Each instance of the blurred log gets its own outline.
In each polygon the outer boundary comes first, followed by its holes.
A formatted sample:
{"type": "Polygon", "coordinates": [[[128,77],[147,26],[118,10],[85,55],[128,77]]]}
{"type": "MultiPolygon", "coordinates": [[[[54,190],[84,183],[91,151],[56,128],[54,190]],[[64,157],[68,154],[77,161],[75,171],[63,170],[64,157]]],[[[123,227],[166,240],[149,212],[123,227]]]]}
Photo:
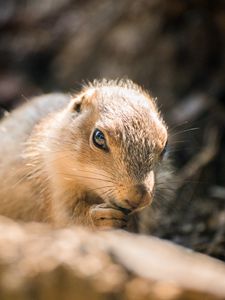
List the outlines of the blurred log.
{"type": "Polygon", "coordinates": [[[123,231],[101,232],[91,232],[81,228],[73,228],[54,230],[44,224],[20,224],[1,217],[0,222],[0,300],[11,299],[78,299],[140,299],[221,299],[225,297],[225,264],[209,257],[195,253],[173,244],[156,238],[131,234],[123,231]]]}

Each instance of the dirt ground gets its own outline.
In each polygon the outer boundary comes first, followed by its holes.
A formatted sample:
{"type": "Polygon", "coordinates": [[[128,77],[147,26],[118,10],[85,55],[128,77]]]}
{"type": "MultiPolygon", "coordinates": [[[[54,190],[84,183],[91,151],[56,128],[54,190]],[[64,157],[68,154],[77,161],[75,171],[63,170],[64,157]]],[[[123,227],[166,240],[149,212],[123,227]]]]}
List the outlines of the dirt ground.
{"type": "Polygon", "coordinates": [[[173,0],[135,1],[122,0],[117,2],[96,0],[77,1],[67,0],[45,0],[23,1],[9,0],[0,2],[0,112],[2,116],[30,96],[58,90],[72,92],[79,90],[81,82],[103,77],[110,78],[129,77],[151,91],[152,95],[158,98],[158,102],[170,130],[169,154],[175,167],[174,176],[170,188],[175,191],[173,198],[167,204],[161,201],[159,207],[165,212],[153,230],[153,234],[219,258],[225,260],[225,126],[225,1],[195,0],[189,1],[173,0]]]}

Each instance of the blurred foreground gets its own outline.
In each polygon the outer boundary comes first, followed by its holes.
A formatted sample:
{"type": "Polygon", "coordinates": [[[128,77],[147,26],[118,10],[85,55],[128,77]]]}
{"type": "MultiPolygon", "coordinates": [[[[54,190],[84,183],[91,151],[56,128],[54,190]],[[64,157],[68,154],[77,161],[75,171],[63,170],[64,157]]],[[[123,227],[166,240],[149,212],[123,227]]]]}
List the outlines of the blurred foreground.
{"type": "Polygon", "coordinates": [[[189,300],[200,299],[225,299],[225,267],[223,263],[204,255],[194,253],[172,244],[155,238],[131,234],[123,231],[101,232],[91,232],[81,228],[74,228],[54,230],[43,224],[19,224],[5,218],[0,218],[0,300],[17,299],[58,300],[62,299],[73,300],[99,299],[154,300],[172,300],[185,299],[189,300]]]}

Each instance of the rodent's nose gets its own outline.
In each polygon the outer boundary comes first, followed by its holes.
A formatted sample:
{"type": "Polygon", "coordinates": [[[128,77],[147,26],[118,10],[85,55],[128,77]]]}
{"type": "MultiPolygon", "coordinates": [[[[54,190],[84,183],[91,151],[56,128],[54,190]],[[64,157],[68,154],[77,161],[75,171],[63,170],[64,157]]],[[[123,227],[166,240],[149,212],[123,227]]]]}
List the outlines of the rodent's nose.
{"type": "Polygon", "coordinates": [[[152,200],[152,195],[149,194],[145,186],[141,184],[137,185],[136,185],[131,189],[130,190],[127,196],[124,200],[125,203],[133,210],[140,208],[142,208],[150,204],[152,200]]]}

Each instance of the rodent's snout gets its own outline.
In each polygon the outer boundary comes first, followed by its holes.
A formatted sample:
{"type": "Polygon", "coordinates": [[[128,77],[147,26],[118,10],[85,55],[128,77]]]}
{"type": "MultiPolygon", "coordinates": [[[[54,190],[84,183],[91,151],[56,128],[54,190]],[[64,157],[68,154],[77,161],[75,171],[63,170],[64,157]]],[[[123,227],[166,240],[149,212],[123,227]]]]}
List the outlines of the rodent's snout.
{"type": "Polygon", "coordinates": [[[122,200],[121,198],[122,207],[129,209],[133,211],[134,210],[143,208],[150,204],[152,201],[152,193],[149,192],[144,184],[138,184],[129,189],[123,196],[122,200]]]}

